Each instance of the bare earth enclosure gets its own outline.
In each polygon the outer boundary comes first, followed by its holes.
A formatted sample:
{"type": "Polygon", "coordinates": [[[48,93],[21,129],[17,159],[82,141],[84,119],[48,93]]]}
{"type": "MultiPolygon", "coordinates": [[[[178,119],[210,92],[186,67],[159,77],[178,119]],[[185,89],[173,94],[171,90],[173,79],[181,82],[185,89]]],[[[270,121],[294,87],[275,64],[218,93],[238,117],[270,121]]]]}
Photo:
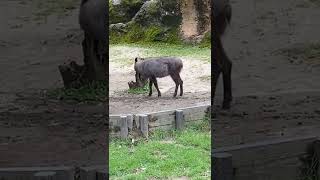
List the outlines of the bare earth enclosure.
{"type": "Polygon", "coordinates": [[[193,106],[197,105],[210,104],[210,88],[211,90],[210,77],[211,71],[209,62],[190,58],[182,58],[183,64],[183,68],[181,72],[181,77],[184,82],[184,95],[181,97],[173,98],[173,94],[175,85],[170,76],[158,79],[159,88],[162,94],[163,95],[159,98],[155,92],[152,97],[148,97],[148,93],[139,95],[135,94],[130,94],[127,92],[128,88],[127,82],[133,80],[135,81],[135,72],[133,66],[135,56],[139,55],[143,57],[143,55],[148,54],[145,48],[138,48],[123,46],[110,46],[109,81],[109,108],[110,114],[146,113],[150,112],[168,110],[172,110],[178,108],[193,106]],[[119,64],[120,59],[124,58],[128,60],[128,65],[123,65],[119,64]]]}

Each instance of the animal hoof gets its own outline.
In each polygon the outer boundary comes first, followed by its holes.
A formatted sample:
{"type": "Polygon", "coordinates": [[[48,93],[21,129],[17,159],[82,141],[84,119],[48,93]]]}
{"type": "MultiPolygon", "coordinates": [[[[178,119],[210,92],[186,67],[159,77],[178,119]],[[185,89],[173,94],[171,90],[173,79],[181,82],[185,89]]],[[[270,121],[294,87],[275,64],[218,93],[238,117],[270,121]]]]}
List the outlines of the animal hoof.
{"type": "Polygon", "coordinates": [[[230,102],[224,102],[222,106],[222,109],[226,110],[230,109],[230,102]]]}

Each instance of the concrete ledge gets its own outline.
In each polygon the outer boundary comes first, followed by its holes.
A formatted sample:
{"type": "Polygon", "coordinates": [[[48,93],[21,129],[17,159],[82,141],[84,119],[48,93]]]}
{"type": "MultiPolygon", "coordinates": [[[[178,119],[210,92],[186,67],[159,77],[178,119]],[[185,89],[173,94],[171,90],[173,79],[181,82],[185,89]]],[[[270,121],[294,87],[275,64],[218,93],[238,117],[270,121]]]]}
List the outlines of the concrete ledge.
{"type": "Polygon", "coordinates": [[[39,179],[62,180],[73,180],[74,178],[74,167],[60,166],[58,167],[27,167],[7,168],[0,168],[0,179],[3,180],[35,180],[39,179]]]}

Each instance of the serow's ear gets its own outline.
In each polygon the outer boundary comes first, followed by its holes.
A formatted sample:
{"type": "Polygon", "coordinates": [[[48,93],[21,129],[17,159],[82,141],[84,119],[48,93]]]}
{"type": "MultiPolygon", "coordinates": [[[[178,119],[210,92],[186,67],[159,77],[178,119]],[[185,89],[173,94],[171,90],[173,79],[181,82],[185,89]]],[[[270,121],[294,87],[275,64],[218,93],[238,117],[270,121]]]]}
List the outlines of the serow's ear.
{"type": "Polygon", "coordinates": [[[139,61],[138,60],[137,56],[135,59],[135,62],[139,61]]]}

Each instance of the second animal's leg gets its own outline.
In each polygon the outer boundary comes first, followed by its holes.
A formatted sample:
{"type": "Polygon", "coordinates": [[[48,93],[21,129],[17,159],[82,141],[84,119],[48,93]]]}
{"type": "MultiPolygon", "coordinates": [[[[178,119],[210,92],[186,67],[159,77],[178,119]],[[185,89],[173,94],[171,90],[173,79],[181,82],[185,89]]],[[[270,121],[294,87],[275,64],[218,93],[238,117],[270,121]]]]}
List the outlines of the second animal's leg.
{"type": "Polygon", "coordinates": [[[153,81],[152,78],[149,78],[149,96],[153,95],[152,94],[152,85],[153,81]]]}
{"type": "Polygon", "coordinates": [[[98,44],[98,50],[100,58],[101,63],[103,63],[108,60],[106,60],[107,56],[107,51],[106,47],[107,49],[105,42],[103,41],[99,41],[98,44]]]}
{"type": "Polygon", "coordinates": [[[161,93],[158,87],[158,86],[157,82],[156,77],[154,77],[152,78],[156,89],[158,93],[158,97],[162,96],[161,95],[161,93]]]}
{"type": "Polygon", "coordinates": [[[213,62],[213,80],[212,84],[213,86],[212,92],[213,90],[213,104],[215,101],[215,95],[216,89],[218,82],[219,77],[221,72],[221,70],[218,64],[216,63],[218,62],[213,62]]]}
{"type": "Polygon", "coordinates": [[[222,44],[220,40],[219,43],[219,49],[221,54],[222,62],[223,83],[224,89],[224,98],[222,108],[224,109],[228,109],[230,108],[230,104],[232,100],[232,86],[231,77],[232,63],[228,57],[227,56],[222,46],[222,44]]]}
{"type": "Polygon", "coordinates": [[[171,77],[175,83],[176,86],[175,89],[173,97],[176,97],[179,85],[179,79],[177,75],[178,74],[172,74],[171,77]]]}
{"type": "Polygon", "coordinates": [[[184,95],[183,94],[183,82],[179,74],[177,74],[178,80],[180,87],[180,96],[184,95]]]}

